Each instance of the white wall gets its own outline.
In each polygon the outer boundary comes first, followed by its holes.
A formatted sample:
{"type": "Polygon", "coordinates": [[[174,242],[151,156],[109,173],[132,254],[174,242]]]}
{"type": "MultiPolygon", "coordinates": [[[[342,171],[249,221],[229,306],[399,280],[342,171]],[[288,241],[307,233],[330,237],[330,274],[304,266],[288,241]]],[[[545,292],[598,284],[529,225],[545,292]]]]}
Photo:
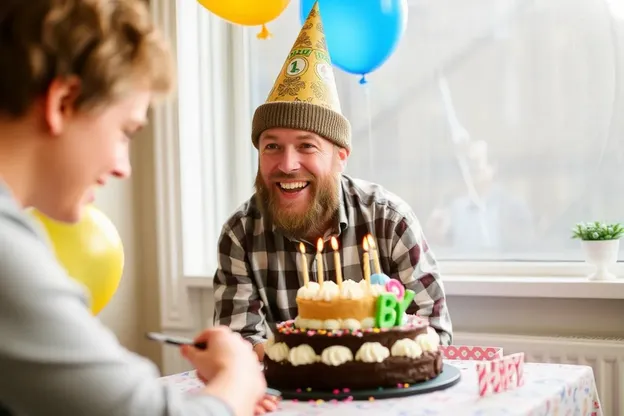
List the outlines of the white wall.
{"type": "Polygon", "coordinates": [[[134,226],[133,213],[134,206],[132,193],[133,185],[131,180],[125,181],[111,181],[107,188],[101,190],[97,197],[96,206],[104,212],[116,226],[124,246],[125,261],[123,277],[118,290],[111,301],[101,313],[100,317],[103,322],[114,331],[123,345],[132,350],[136,351],[138,347],[139,318],[142,304],[138,300],[138,279],[135,244],[136,240],[136,231],[134,226]]]}
{"type": "Polygon", "coordinates": [[[161,367],[161,350],[160,346],[145,339],[144,332],[160,329],[158,282],[155,272],[156,260],[150,245],[154,237],[148,232],[154,229],[153,205],[155,200],[150,185],[153,180],[152,162],[151,129],[148,128],[134,140],[132,154],[133,174],[131,178],[123,181],[115,180],[110,181],[106,188],[99,191],[95,205],[104,212],[116,226],[124,245],[125,261],[124,273],[119,288],[110,302],[99,316],[103,323],[111,329],[125,347],[149,358],[161,367]]]}

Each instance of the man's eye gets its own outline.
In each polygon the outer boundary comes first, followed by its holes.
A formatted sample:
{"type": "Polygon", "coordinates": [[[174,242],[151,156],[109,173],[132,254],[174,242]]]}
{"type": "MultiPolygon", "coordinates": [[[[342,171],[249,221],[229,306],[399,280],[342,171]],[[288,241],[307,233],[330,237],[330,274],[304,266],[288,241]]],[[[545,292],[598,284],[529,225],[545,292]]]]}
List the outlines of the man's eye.
{"type": "Polygon", "coordinates": [[[312,144],[308,143],[303,143],[302,146],[304,149],[313,149],[316,147],[312,144]]]}
{"type": "Polygon", "coordinates": [[[278,148],[276,144],[274,143],[270,143],[265,146],[265,150],[274,150],[278,148]]]}

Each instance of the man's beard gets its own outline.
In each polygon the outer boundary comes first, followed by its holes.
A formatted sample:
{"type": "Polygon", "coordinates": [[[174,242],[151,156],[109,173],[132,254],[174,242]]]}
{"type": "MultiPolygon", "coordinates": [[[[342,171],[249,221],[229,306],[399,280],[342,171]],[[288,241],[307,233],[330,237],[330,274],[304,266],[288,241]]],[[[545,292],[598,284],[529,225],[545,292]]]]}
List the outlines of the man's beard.
{"type": "Polygon", "coordinates": [[[295,238],[302,238],[317,234],[324,234],[324,228],[328,222],[337,218],[339,203],[339,197],[338,184],[339,174],[332,174],[321,177],[303,178],[298,175],[284,174],[271,178],[272,184],[270,190],[258,172],[255,183],[256,197],[260,210],[277,229],[286,235],[295,238]],[[302,212],[291,212],[287,204],[281,206],[278,186],[273,182],[280,180],[300,180],[309,182],[308,186],[312,199],[306,210],[302,212]]]}

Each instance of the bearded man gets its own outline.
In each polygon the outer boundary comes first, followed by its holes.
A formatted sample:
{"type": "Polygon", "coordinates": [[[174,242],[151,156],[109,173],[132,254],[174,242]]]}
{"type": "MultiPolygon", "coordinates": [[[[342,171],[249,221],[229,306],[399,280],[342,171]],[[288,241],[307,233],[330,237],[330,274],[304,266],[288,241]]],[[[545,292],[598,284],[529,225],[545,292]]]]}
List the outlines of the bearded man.
{"type": "MultiPolygon", "coordinates": [[[[443,286],[433,254],[428,247],[417,219],[411,208],[397,196],[378,185],[349,177],[344,171],[351,148],[351,126],[342,113],[316,5],[312,10],[284,65],[266,102],[256,109],[252,125],[252,142],[258,150],[259,160],[255,194],[234,213],[223,226],[218,246],[219,265],[214,277],[215,323],[228,326],[253,344],[258,357],[262,361],[267,332],[275,323],[297,318],[296,293],[304,283],[300,259],[300,243],[304,246],[308,259],[310,281],[318,281],[315,253],[320,238],[327,250],[331,236],[339,241],[344,279],[363,280],[362,242],[369,233],[376,239],[382,273],[400,281],[417,294],[407,312],[430,318],[430,325],[440,336],[441,344],[451,344],[452,328],[443,286]]],[[[325,280],[336,280],[336,270],[332,255],[325,254],[325,280]]]]}

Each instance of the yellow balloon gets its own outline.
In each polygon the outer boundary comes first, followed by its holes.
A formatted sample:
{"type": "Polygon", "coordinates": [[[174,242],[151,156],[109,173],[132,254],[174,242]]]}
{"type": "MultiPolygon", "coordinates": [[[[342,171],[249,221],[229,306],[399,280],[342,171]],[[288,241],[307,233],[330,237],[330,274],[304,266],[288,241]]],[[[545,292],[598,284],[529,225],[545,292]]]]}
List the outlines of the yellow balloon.
{"type": "Polygon", "coordinates": [[[268,39],[271,35],[265,25],[282,14],[290,2],[290,0],[197,0],[201,5],[216,15],[230,22],[242,25],[251,26],[255,26],[262,25],[262,31],[256,36],[261,39],[268,39]]]}
{"type": "Polygon", "coordinates": [[[79,223],[69,224],[63,223],[53,220],[36,210],[30,210],[31,214],[43,225],[51,241],[57,258],[67,271],[70,276],[85,286],[91,296],[91,311],[95,316],[107,305],[117,290],[122,276],[124,264],[124,252],[121,239],[114,225],[106,215],[93,206],[87,206],[79,223]]]}

